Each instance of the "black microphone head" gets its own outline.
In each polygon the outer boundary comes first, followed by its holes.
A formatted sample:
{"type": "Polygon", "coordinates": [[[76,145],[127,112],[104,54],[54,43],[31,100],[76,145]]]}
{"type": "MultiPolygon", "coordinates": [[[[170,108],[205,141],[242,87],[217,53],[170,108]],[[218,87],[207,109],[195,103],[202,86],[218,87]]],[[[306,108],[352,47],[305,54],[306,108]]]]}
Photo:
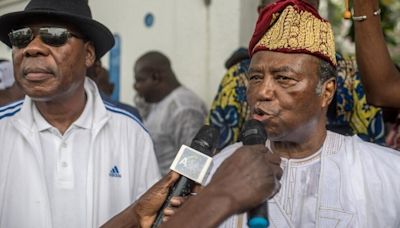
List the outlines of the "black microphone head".
{"type": "Polygon", "coordinates": [[[212,157],[214,149],[217,147],[219,138],[219,131],[215,128],[208,125],[204,125],[198,132],[192,141],[190,147],[205,154],[212,157]]]}
{"type": "Polygon", "coordinates": [[[265,143],[267,139],[267,134],[265,130],[264,126],[261,121],[256,120],[253,119],[246,121],[243,126],[240,134],[240,138],[242,141],[244,145],[248,145],[265,144],[265,143]]]}

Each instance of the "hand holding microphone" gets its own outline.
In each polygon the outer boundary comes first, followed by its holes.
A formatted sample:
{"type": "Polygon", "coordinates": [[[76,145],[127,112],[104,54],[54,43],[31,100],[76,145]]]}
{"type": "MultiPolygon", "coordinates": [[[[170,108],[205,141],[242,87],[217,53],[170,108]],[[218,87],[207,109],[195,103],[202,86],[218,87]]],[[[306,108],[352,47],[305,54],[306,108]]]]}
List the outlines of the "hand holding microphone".
{"type": "Polygon", "coordinates": [[[132,204],[101,226],[101,228],[112,228],[135,227],[141,227],[146,228],[150,227],[153,223],[157,213],[165,200],[169,191],[170,187],[174,185],[181,175],[172,171],[171,171],[148,190],[138,199],[132,204]]]}
{"type": "MultiPolygon", "coordinates": [[[[246,145],[237,149],[233,154],[223,161],[214,174],[210,182],[196,197],[192,197],[166,222],[162,224],[162,228],[187,227],[216,227],[219,225],[231,215],[245,212],[257,207],[262,202],[273,195],[279,188],[279,180],[282,175],[282,170],[280,167],[281,160],[278,154],[272,154],[265,146],[265,137],[259,142],[259,128],[254,129],[253,123],[246,127],[243,135],[246,143],[258,142],[257,145],[246,145]]],[[[267,218],[267,212],[263,215],[267,218]]],[[[262,124],[260,129],[264,130],[262,124]]]]}
{"type": "Polygon", "coordinates": [[[166,200],[160,210],[152,227],[155,228],[159,227],[163,220],[164,214],[164,209],[168,207],[173,197],[182,196],[186,196],[190,194],[196,182],[203,185],[205,181],[212,164],[212,154],[218,143],[218,130],[212,127],[205,125],[199,131],[194,138],[190,146],[190,147],[183,145],[179,151],[174,161],[171,166],[171,169],[181,174],[182,176],[171,189],[166,200]]]}
{"type": "Polygon", "coordinates": [[[273,154],[263,145],[247,145],[239,148],[218,167],[210,182],[206,187],[198,196],[208,189],[217,189],[218,193],[228,197],[231,199],[230,206],[231,209],[230,214],[239,214],[248,211],[257,206],[267,198],[273,195],[274,191],[276,188],[275,176],[280,179],[282,172],[279,166],[280,162],[280,157],[273,154]]]}
{"type": "MultiPolygon", "coordinates": [[[[276,179],[280,179],[282,172],[280,168],[280,157],[275,154],[271,154],[264,144],[260,145],[243,146],[238,149],[228,158],[221,164],[214,174],[209,184],[195,197],[191,197],[167,222],[162,224],[163,228],[182,227],[183,223],[186,227],[215,227],[222,223],[225,219],[234,214],[245,212],[257,206],[267,198],[272,196],[277,185],[276,179]]],[[[180,177],[177,173],[171,172],[157,183],[133,204],[101,227],[149,227],[154,220],[158,210],[158,215],[162,212],[161,205],[165,204],[167,195],[170,188],[177,185],[176,182],[180,177]]],[[[201,145],[206,141],[210,142],[212,137],[206,137],[206,140],[197,140],[196,144],[201,145]]]]}
{"type": "MultiPolygon", "coordinates": [[[[280,183],[278,181],[281,177],[283,172],[279,165],[281,160],[278,154],[272,154],[265,146],[267,135],[264,128],[263,124],[259,121],[255,120],[250,120],[245,123],[241,132],[241,138],[244,145],[261,145],[267,150],[267,154],[265,158],[267,163],[266,168],[265,177],[259,177],[267,179],[267,189],[268,197],[272,197],[277,191],[280,187],[280,183]]],[[[248,211],[247,215],[248,219],[248,223],[247,223],[250,228],[265,228],[269,226],[268,213],[268,205],[267,201],[248,211]]],[[[256,184],[262,179],[257,179],[254,183],[256,184]]]]}
{"type": "MultiPolygon", "coordinates": [[[[190,193],[196,182],[203,183],[207,176],[207,172],[211,166],[211,156],[218,142],[218,131],[214,128],[207,126],[203,126],[194,138],[191,144],[191,148],[183,145],[174,162],[179,163],[171,165],[178,172],[171,171],[148,190],[136,201],[124,210],[101,226],[102,228],[137,227],[158,227],[162,222],[164,215],[163,210],[170,205],[177,205],[170,200],[178,198],[174,196],[184,196],[190,193]],[[188,178],[189,176],[192,180],[188,178]]],[[[184,221],[187,218],[179,218],[184,221]]]]}

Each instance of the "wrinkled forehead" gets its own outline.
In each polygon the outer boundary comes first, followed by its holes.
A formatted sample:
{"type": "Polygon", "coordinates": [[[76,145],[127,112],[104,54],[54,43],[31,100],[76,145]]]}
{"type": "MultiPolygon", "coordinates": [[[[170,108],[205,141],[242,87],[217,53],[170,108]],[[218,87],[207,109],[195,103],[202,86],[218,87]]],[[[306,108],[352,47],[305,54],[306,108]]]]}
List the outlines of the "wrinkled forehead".
{"type": "Polygon", "coordinates": [[[320,59],[312,55],[307,54],[303,53],[288,53],[273,51],[266,50],[257,51],[252,57],[249,68],[249,72],[252,71],[275,71],[279,69],[293,69],[293,71],[303,72],[305,70],[315,70],[317,73],[320,59]]]}

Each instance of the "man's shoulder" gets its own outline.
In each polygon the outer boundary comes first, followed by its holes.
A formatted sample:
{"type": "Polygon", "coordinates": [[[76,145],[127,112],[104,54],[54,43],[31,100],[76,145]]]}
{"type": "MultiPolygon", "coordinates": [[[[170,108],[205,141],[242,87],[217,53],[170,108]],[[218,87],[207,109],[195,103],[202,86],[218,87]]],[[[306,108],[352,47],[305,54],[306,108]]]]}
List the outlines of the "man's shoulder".
{"type": "Polygon", "coordinates": [[[4,122],[14,117],[21,109],[23,105],[24,100],[19,100],[21,101],[14,102],[5,106],[0,107],[0,122],[4,122]]]}
{"type": "Polygon", "coordinates": [[[194,101],[203,103],[203,101],[201,99],[195,92],[188,88],[184,86],[179,86],[181,87],[176,88],[174,92],[174,98],[179,101],[182,102],[190,101],[194,101]]]}
{"type": "Polygon", "coordinates": [[[126,111],[131,114],[139,120],[142,121],[142,119],[140,115],[138,110],[133,106],[117,101],[115,101],[108,97],[104,95],[101,96],[101,97],[104,103],[104,104],[109,106],[118,108],[123,110],[126,111]]]}
{"type": "Polygon", "coordinates": [[[205,104],[203,101],[196,93],[189,89],[183,86],[180,86],[174,91],[169,102],[168,107],[174,112],[180,112],[186,110],[193,110],[202,112],[205,115],[207,111],[206,108],[205,104]]]}
{"type": "Polygon", "coordinates": [[[397,165],[399,165],[400,163],[400,151],[395,150],[391,148],[380,145],[362,140],[362,139],[357,136],[352,136],[352,139],[359,152],[369,154],[369,156],[374,157],[378,159],[381,159],[389,161],[389,160],[393,160],[393,162],[399,162],[397,165]]]}
{"type": "Polygon", "coordinates": [[[211,179],[216,170],[221,164],[224,160],[231,156],[237,149],[243,145],[241,142],[240,142],[229,145],[220,151],[220,152],[213,157],[213,165],[209,176],[207,182],[208,183],[211,179]]]}
{"type": "Polygon", "coordinates": [[[136,116],[130,112],[122,108],[118,107],[114,105],[105,103],[104,105],[111,118],[107,121],[111,124],[116,124],[121,127],[130,127],[134,126],[143,130],[147,132],[147,130],[144,126],[141,120],[136,116]]]}
{"type": "Polygon", "coordinates": [[[343,146],[340,152],[338,152],[342,155],[336,158],[340,158],[342,165],[346,164],[351,169],[356,169],[360,168],[366,173],[371,176],[374,175],[382,175],[394,177],[396,176],[400,176],[400,151],[395,150],[390,148],[373,143],[362,140],[361,138],[355,135],[356,136],[343,136],[344,140],[343,146]]]}

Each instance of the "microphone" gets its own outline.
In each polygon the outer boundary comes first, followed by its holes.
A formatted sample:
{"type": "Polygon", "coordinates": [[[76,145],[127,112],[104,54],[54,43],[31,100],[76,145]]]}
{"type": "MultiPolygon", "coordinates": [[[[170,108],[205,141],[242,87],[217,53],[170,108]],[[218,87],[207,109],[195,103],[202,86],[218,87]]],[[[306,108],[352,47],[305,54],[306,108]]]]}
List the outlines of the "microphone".
{"type": "MultiPolygon", "coordinates": [[[[260,144],[265,145],[267,138],[267,134],[262,123],[260,121],[252,119],[245,122],[240,134],[240,137],[244,145],[253,145],[260,144]]],[[[261,204],[247,212],[247,219],[248,217],[247,225],[251,228],[265,228],[269,226],[268,213],[268,204],[266,200],[265,202],[261,204]]]]}
{"type": "Polygon", "coordinates": [[[202,184],[206,181],[209,172],[211,168],[213,152],[218,145],[219,133],[217,129],[207,125],[204,125],[198,132],[192,141],[190,147],[183,145],[182,146],[179,151],[171,166],[171,170],[179,173],[182,175],[172,188],[171,188],[166,200],[159,211],[155,220],[151,228],[156,228],[160,226],[164,215],[163,210],[169,206],[171,198],[175,196],[186,196],[190,194],[196,182],[202,184]]]}

